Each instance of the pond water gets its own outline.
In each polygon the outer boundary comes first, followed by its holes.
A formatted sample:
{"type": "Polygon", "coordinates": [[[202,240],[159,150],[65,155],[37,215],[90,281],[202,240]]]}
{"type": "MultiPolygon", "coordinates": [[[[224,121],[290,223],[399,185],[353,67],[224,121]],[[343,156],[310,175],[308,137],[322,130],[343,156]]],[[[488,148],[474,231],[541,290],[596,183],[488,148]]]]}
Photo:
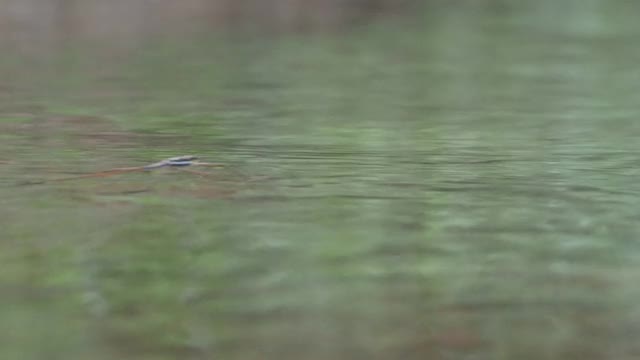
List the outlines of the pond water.
{"type": "Polygon", "coordinates": [[[640,50],[633,45],[639,30],[632,3],[591,1],[541,14],[530,7],[487,10],[444,7],[406,18],[386,19],[336,33],[257,37],[166,39],[109,59],[72,48],[38,60],[6,56],[0,65],[0,322],[0,352],[5,359],[633,359],[640,357],[640,309],[637,282],[640,271],[639,111],[636,91],[640,50]],[[226,164],[222,169],[194,168],[198,173],[171,169],[56,181],[63,178],[121,167],[142,166],[170,156],[196,154],[204,161],[226,164]]]}

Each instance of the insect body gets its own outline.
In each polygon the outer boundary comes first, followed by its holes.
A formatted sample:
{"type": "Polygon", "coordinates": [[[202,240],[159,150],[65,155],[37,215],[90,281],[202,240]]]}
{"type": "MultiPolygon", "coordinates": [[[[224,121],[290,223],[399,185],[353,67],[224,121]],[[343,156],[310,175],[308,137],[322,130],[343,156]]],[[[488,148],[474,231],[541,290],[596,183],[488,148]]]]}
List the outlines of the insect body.
{"type": "Polygon", "coordinates": [[[144,170],[149,170],[167,166],[178,167],[188,166],[193,165],[197,163],[197,157],[192,155],[186,155],[180,156],[170,158],[154,163],[144,166],[144,170]]]}

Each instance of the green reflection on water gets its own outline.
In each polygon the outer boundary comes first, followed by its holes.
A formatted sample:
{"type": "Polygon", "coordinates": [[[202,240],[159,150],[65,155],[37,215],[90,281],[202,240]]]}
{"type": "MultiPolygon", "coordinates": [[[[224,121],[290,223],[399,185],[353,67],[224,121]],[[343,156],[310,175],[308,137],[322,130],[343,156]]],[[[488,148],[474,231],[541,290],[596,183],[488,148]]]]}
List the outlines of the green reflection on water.
{"type": "Polygon", "coordinates": [[[453,11],[410,23],[388,23],[344,34],[224,43],[166,44],[136,51],[126,59],[107,63],[71,52],[38,69],[6,64],[12,83],[0,99],[1,251],[0,347],[7,358],[256,359],[462,358],[511,359],[626,358],[635,354],[637,249],[636,119],[635,70],[638,54],[626,41],[602,41],[601,36],[624,40],[636,27],[602,18],[599,27],[538,26],[530,12],[501,16],[453,11]],[[210,177],[167,171],[32,185],[26,183],[116,167],[142,165],[171,155],[198,153],[206,160],[230,164],[210,177]]]}

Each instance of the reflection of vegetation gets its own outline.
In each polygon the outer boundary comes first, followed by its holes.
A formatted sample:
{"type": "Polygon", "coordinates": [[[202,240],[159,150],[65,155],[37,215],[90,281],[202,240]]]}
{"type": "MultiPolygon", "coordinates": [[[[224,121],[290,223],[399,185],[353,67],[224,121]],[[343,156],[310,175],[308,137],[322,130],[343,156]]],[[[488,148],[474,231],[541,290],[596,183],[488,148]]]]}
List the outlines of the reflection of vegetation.
{"type": "Polygon", "coordinates": [[[412,25],[389,23],[334,37],[256,39],[230,44],[220,39],[181,44],[159,43],[138,51],[125,61],[97,66],[99,59],[69,52],[46,68],[6,63],[16,89],[0,96],[0,160],[11,160],[0,168],[0,218],[1,306],[0,342],[7,357],[26,359],[49,357],[165,359],[183,358],[278,359],[436,358],[464,356],[490,359],[539,358],[542,350],[546,359],[597,358],[635,350],[635,337],[617,336],[634,331],[636,246],[630,241],[637,232],[634,101],[620,92],[636,85],[633,77],[617,78],[609,69],[633,70],[635,57],[611,57],[611,50],[636,51],[583,38],[566,39],[561,52],[546,35],[528,28],[529,15],[495,18],[461,13],[456,27],[412,25]],[[20,180],[49,177],[51,172],[82,173],[160,158],[178,153],[196,153],[214,161],[226,162],[265,180],[244,184],[222,173],[222,181],[171,173],[147,174],[20,187],[20,180]]]}

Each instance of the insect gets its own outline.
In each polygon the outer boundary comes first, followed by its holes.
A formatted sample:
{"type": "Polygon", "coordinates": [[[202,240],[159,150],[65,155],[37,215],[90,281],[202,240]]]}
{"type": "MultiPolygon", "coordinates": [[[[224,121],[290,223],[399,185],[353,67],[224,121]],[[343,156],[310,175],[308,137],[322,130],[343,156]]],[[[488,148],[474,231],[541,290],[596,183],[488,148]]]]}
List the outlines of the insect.
{"type": "MultiPolygon", "coordinates": [[[[184,155],[169,158],[143,166],[115,168],[74,176],[49,180],[50,181],[65,181],[85,178],[102,177],[106,177],[125,173],[143,171],[149,171],[165,167],[181,167],[195,166],[218,167],[224,167],[223,164],[198,161],[198,157],[191,155],[184,155]]],[[[206,172],[185,169],[187,172],[202,176],[208,176],[212,174],[206,172]]]]}
{"type": "Polygon", "coordinates": [[[149,170],[169,166],[177,167],[181,167],[195,165],[201,165],[204,163],[199,162],[197,157],[193,155],[184,155],[180,156],[168,158],[155,163],[144,166],[144,170],[149,170]]]}

